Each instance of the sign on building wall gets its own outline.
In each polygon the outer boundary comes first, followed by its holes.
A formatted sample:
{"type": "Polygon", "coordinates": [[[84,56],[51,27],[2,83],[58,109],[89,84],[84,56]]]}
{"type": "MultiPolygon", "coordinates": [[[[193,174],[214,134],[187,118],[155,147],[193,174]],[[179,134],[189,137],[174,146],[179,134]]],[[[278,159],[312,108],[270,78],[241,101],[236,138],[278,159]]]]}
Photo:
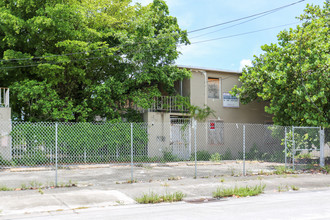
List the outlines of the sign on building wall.
{"type": "Polygon", "coordinates": [[[224,144],[224,125],[223,121],[219,120],[210,120],[209,122],[208,139],[208,144],[213,145],[219,145],[224,144]]]}
{"type": "Polygon", "coordinates": [[[226,107],[239,108],[239,98],[238,98],[235,96],[233,96],[229,93],[223,93],[223,107],[226,107]]]}

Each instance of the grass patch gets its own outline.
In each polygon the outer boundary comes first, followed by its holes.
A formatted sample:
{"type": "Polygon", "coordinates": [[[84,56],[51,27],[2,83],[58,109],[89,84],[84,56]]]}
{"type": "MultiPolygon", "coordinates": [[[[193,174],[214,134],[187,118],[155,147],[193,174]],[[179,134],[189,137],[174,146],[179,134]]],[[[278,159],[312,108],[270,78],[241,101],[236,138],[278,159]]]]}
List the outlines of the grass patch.
{"type": "Polygon", "coordinates": [[[205,179],[209,178],[209,176],[203,176],[200,178],[205,179]]]}
{"type": "Polygon", "coordinates": [[[6,186],[0,186],[0,191],[12,191],[15,189],[11,188],[10,188],[6,186]]]}
{"type": "Polygon", "coordinates": [[[29,183],[30,187],[29,188],[33,189],[40,188],[43,184],[40,182],[36,182],[38,181],[34,180],[29,183]]]}
{"type": "Polygon", "coordinates": [[[211,156],[210,161],[215,162],[220,162],[222,160],[222,156],[218,153],[213,154],[211,156]]]}
{"type": "Polygon", "coordinates": [[[166,183],[161,184],[161,186],[165,187],[169,187],[170,185],[169,184],[165,182],[166,183]]]}
{"type": "Polygon", "coordinates": [[[263,171],[264,170],[260,170],[259,172],[258,170],[258,175],[266,175],[267,176],[271,174],[271,173],[263,171]]]}
{"type": "MultiPolygon", "coordinates": [[[[37,191],[41,194],[45,193],[43,191],[43,189],[51,189],[55,188],[55,184],[53,183],[51,183],[43,184],[34,180],[34,181],[29,182],[29,184],[28,185],[24,183],[19,187],[17,188],[12,188],[5,186],[0,186],[0,191],[10,191],[31,190],[39,190],[37,191]]],[[[70,180],[69,181],[68,183],[59,183],[57,187],[63,188],[66,187],[76,187],[77,185],[77,183],[70,180]]]]}
{"type": "Polygon", "coordinates": [[[135,199],[138,203],[143,204],[147,204],[152,203],[152,204],[156,203],[167,202],[173,202],[182,201],[182,200],[185,196],[186,195],[181,192],[176,192],[172,194],[168,193],[161,195],[160,195],[156,193],[152,192],[148,194],[143,194],[143,196],[135,199]]]}
{"type": "Polygon", "coordinates": [[[167,179],[171,181],[174,180],[180,180],[182,178],[178,176],[174,177],[176,176],[172,176],[167,179]]]}
{"type": "Polygon", "coordinates": [[[285,185],[281,185],[279,186],[278,187],[278,192],[285,192],[289,190],[289,187],[287,185],[283,186],[285,185]]]}
{"type": "Polygon", "coordinates": [[[75,210],[88,209],[90,207],[79,207],[75,208],[71,209],[71,210],[75,210]]]}
{"type": "Polygon", "coordinates": [[[76,187],[77,186],[77,182],[72,182],[70,179],[68,183],[64,183],[62,182],[58,183],[58,186],[56,187],[62,187],[60,188],[67,187],[76,187]]]}
{"type": "Polygon", "coordinates": [[[273,173],[277,175],[289,174],[293,174],[295,172],[291,169],[286,169],[285,166],[277,166],[276,165],[275,170],[273,173]]]}
{"type": "Polygon", "coordinates": [[[40,188],[38,188],[38,192],[42,195],[44,194],[43,190],[40,188]]]}
{"type": "Polygon", "coordinates": [[[298,191],[299,189],[300,188],[294,185],[292,185],[291,188],[293,191],[298,191]]]}
{"type": "Polygon", "coordinates": [[[266,186],[265,184],[263,185],[259,185],[252,187],[247,186],[245,187],[237,187],[237,186],[234,188],[219,188],[214,192],[213,193],[213,197],[216,198],[230,197],[233,196],[240,197],[255,196],[260,194],[263,193],[266,186]]]}

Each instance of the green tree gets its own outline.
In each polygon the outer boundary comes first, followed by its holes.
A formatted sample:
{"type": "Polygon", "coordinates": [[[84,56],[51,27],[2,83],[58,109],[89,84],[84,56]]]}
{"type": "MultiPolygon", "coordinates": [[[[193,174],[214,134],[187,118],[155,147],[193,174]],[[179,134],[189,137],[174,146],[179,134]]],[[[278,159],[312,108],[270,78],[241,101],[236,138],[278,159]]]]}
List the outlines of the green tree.
{"type": "Polygon", "coordinates": [[[248,103],[254,100],[260,100],[269,101],[269,105],[265,109],[266,112],[274,115],[273,120],[275,124],[282,125],[296,125],[329,127],[330,113],[330,55],[329,50],[330,46],[329,35],[330,16],[329,15],[329,1],[324,3],[323,8],[319,6],[307,5],[305,12],[299,18],[303,23],[294,29],[284,30],[278,34],[278,43],[262,46],[263,54],[254,57],[253,66],[245,68],[240,79],[242,83],[241,87],[235,87],[231,92],[236,95],[238,94],[242,103],[248,103]]]}
{"type": "Polygon", "coordinates": [[[186,31],[182,31],[178,26],[176,18],[170,16],[168,8],[164,1],[157,0],[145,7],[138,4],[132,5],[131,0],[43,0],[2,0],[0,4],[0,85],[11,88],[11,103],[14,118],[30,121],[92,121],[96,115],[110,119],[120,118],[124,114],[131,103],[146,109],[151,103],[152,98],[162,93],[173,94],[173,82],[191,76],[188,71],[177,68],[173,63],[179,55],[176,44],[189,44],[186,31]]]}

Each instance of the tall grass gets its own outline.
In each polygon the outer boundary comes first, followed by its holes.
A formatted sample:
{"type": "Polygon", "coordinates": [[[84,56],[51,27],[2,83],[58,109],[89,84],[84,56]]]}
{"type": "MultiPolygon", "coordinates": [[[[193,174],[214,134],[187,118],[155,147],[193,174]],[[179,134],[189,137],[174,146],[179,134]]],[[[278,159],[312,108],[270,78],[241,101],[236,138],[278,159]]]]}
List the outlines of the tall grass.
{"type": "Polygon", "coordinates": [[[156,193],[152,192],[148,194],[143,194],[143,196],[135,199],[138,203],[145,204],[152,203],[171,202],[182,201],[182,200],[185,196],[186,195],[181,192],[176,192],[172,194],[171,193],[167,193],[163,195],[160,195],[156,193]]]}
{"type": "Polygon", "coordinates": [[[228,197],[235,196],[241,197],[254,196],[258,195],[264,192],[266,185],[256,185],[258,186],[250,187],[249,186],[243,187],[237,187],[237,186],[234,188],[219,188],[214,192],[213,193],[213,197],[216,198],[228,197]]]}

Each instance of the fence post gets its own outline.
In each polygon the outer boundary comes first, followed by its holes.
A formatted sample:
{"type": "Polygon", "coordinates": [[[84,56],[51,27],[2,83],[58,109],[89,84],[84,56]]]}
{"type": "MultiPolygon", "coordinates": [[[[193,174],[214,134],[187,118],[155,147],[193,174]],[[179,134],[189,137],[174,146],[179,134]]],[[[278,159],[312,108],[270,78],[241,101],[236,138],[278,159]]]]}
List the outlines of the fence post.
{"type": "Polygon", "coordinates": [[[58,143],[58,124],[56,121],[55,126],[55,187],[57,187],[58,183],[58,176],[57,172],[58,168],[58,145],[57,147],[58,143]]]}
{"type": "Polygon", "coordinates": [[[197,143],[196,139],[197,140],[196,136],[197,132],[196,133],[197,127],[197,123],[195,119],[193,119],[194,133],[194,143],[195,159],[195,179],[197,179],[197,143]]]}
{"type": "Polygon", "coordinates": [[[320,166],[323,167],[325,166],[324,150],[324,144],[325,142],[324,137],[325,139],[324,134],[324,128],[323,130],[320,126],[320,166]]]}
{"type": "Polygon", "coordinates": [[[131,123],[131,183],[133,183],[133,123],[131,123]]]}
{"type": "Polygon", "coordinates": [[[87,159],[86,146],[84,149],[84,162],[86,165],[87,159]]]}
{"type": "Polygon", "coordinates": [[[294,126],[292,126],[292,156],[293,170],[295,170],[295,157],[294,159],[295,155],[295,146],[294,131],[294,126]]]}
{"type": "Polygon", "coordinates": [[[287,129],[285,126],[285,140],[284,138],[285,142],[285,169],[287,169],[287,129]]]}
{"type": "Polygon", "coordinates": [[[245,170],[245,125],[243,125],[243,176],[245,176],[246,175],[245,170]]]}

